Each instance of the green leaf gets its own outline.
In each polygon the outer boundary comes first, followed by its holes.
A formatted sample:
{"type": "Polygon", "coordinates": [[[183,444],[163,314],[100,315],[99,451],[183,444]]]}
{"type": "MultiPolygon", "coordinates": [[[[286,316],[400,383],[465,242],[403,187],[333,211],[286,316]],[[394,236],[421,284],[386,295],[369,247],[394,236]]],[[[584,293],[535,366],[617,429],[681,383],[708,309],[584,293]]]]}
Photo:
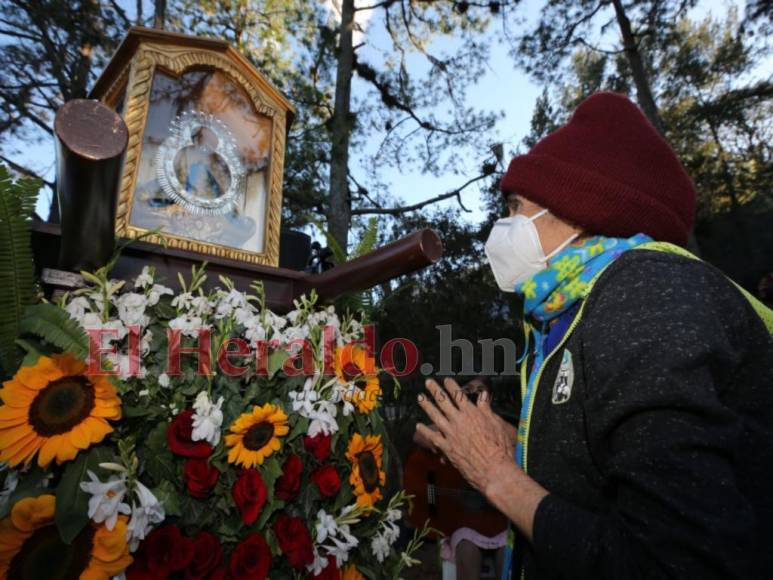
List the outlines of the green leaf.
{"type": "Polygon", "coordinates": [[[282,367],[287,359],[289,358],[289,354],[284,350],[275,350],[269,354],[268,359],[268,374],[269,378],[273,377],[282,367]]]}
{"type": "Polygon", "coordinates": [[[263,508],[255,526],[258,530],[262,530],[271,516],[276,512],[280,510],[285,506],[285,502],[281,500],[276,500],[272,501],[267,501],[263,508]]]}
{"type": "Polygon", "coordinates": [[[115,461],[114,452],[106,447],[97,447],[85,452],[81,452],[75,460],[67,464],[57,487],[55,520],[61,539],[67,544],[71,543],[87,524],[89,520],[88,513],[88,502],[90,495],[80,489],[80,482],[89,481],[87,474],[88,469],[99,475],[99,463],[115,461]]]}
{"type": "Polygon", "coordinates": [[[182,512],[180,505],[180,493],[171,481],[167,480],[162,482],[152,490],[153,493],[162,505],[163,505],[166,516],[180,516],[182,512]]]}
{"type": "Polygon", "coordinates": [[[285,439],[288,444],[301,435],[305,434],[308,430],[309,423],[309,419],[301,416],[297,416],[296,424],[294,426],[285,439]]]}
{"type": "Polygon", "coordinates": [[[20,332],[20,326],[25,308],[32,300],[35,286],[34,277],[34,267],[28,223],[33,214],[40,184],[40,180],[21,179],[14,182],[6,166],[0,165],[0,290],[0,363],[6,374],[11,375],[17,369],[18,359],[15,341],[20,332]]]}
{"type": "Polygon", "coordinates": [[[369,219],[367,227],[359,243],[352,254],[352,259],[362,256],[372,251],[375,247],[378,240],[378,218],[374,216],[369,219]]]}
{"type": "Polygon", "coordinates": [[[172,481],[177,481],[176,467],[174,457],[167,445],[166,435],[167,423],[162,421],[151,431],[145,441],[145,443],[138,451],[141,459],[146,470],[155,482],[172,481]]]}
{"type": "Polygon", "coordinates": [[[144,417],[153,414],[154,410],[150,408],[146,407],[128,406],[124,406],[122,412],[124,418],[131,418],[144,417]]]}
{"type": "Polygon", "coordinates": [[[45,303],[28,306],[20,323],[20,332],[38,336],[62,349],[71,353],[80,359],[85,360],[88,354],[88,337],[81,327],[62,309],[50,303],[45,303]]]}

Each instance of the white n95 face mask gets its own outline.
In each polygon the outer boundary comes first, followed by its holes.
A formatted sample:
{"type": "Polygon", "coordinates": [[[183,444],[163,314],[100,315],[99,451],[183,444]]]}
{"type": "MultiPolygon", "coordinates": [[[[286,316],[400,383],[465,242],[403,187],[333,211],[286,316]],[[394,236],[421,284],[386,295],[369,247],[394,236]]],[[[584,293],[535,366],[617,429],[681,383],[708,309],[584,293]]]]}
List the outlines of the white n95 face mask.
{"type": "Polygon", "coordinates": [[[533,222],[549,211],[545,209],[528,218],[520,214],[498,220],[494,225],[485,244],[485,251],[498,286],[504,292],[515,292],[515,286],[547,267],[547,261],[574,240],[579,235],[575,233],[547,256],[542,247],[538,232],[533,222]]]}

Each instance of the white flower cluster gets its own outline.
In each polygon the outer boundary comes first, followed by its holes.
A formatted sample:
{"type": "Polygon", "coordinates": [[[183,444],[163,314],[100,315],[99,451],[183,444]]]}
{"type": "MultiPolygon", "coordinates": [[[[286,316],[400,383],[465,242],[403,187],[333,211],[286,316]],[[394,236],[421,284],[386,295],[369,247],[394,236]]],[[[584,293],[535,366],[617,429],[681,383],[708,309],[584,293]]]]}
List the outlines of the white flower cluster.
{"type": "Polygon", "coordinates": [[[293,411],[310,420],[307,436],[313,437],[319,434],[330,435],[338,431],[339,427],[336,419],[337,409],[335,402],[326,398],[315,389],[315,384],[319,379],[321,373],[316,373],[305,380],[303,390],[290,392],[289,395],[293,411]]]}
{"type": "MultiPolygon", "coordinates": [[[[200,330],[216,328],[243,338],[255,349],[260,341],[267,341],[273,350],[284,349],[290,355],[296,355],[306,343],[313,348],[315,366],[322,366],[332,353],[321,351],[361,340],[364,330],[362,324],[348,316],[340,319],[332,306],[320,309],[310,300],[304,297],[294,302],[294,309],[283,317],[261,306],[261,298],[236,290],[228,280],[223,280],[225,287],[206,294],[199,288],[201,279],[175,296],[171,289],[155,282],[153,269],[146,266],[135,280],[132,291],[121,293],[123,282],[113,280],[70,299],[63,308],[86,329],[107,329],[112,331],[102,336],[103,348],[118,347],[118,352],[103,354],[119,372],[120,378],[126,379],[138,370],[140,379],[148,374],[142,362],[149,352],[153,334],[146,326],[155,319],[152,309],[164,295],[172,296],[170,303],[175,312],[167,326],[191,338],[198,338],[200,330]],[[130,327],[144,328],[140,341],[140,361],[130,359],[126,338],[130,327]]],[[[340,410],[345,417],[354,411],[353,398],[363,393],[354,383],[342,383],[335,377],[323,377],[319,368],[305,383],[302,389],[290,393],[292,409],[310,420],[308,435],[335,433],[338,429],[336,417],[340,410]]],[[[221,403],[197,397],[193,438],[216,444],[219,440],[222,420],[221,403]]],[[[158,376],[158,385],[162,388],[170,387],[170,378],[163,373],[158,376]]],[[[142,397],[151,397],[155,389],[146,387],[137,394],[142,397]]],[[[168,407],[172,415],[177,408],[168,407]]]]}
{"type": "Polygon", "coordinates": [[[397,523],[401,518],[401,513],[399,510],[390,508],[385,511],[379,523],[378,530],[371,540],[371,549],[372,553],[377,559],[380,564],[389,556],[392,545],[396,542],[399,537],[400,531],[397,523]]]}
{"type": "Polygon", "coordinates": [[[343,509],[338,520],[321,508],[317,514],[317,520],[315,526],[314,562],[308,566],[307,570],[317,576],[328,564],[327,556],[335,557],[338,568],[348,561],[350,551],[358,546],[358,540],[351,533],[349,523],[341,523],[348,521],[347,517],[355,506],[348,506],[343,509]]]}
{"type": "Polygon", "coordinates": [[[89,500],[88,515],[95,523],[105,523],[107,530],[113,530],[119,514],[131,515],[127,528],[127,540],[132,552],[136,551],[140,543],[153,528],[155,524],[161,523],[166,516],[163,507],[153,493],[139,481],[135,481],[134,498],[131,505],[123,501],[129,493],[126,471],[124,467],[117,464],[107,463],[100,465],[104,468],[119,472],[119,474],[110,476],[106,482],[102,482],[92,471],[88,471],[89,481],[81,482],[80,486],[83,491],[92,495],[89,500]]]}
{"type": "Polygon", "coordinates": [[[223,414],[221,409],[224,399],[221,395],[216,403],[213,403],[206,391],[201,391],[197,396],[193,404],[194,412],[192,419],[193,421],[193,426],[191,438],[194,441],[205,441],[214,447],[217,445],[221,437],[221,428],[223,421],[223,414]]]}
{"type": "MultiPolygon", "coordinates": [[[[150,321],[145,309],[157,305],[162,295],[173,295],[172,289],[153,282],[152,270],[145,266],[134,282],[134,288],[142,292],[128,292],[118,295],[124,283],[120,281],[112,280],[108,283],[104,294],[97,291],[75,297],[66,304],[65,311],[86,330],[107,330],[102,336],[101,347],[108,348],[114,343],[120,343],[127,335],[130,327],[146,327],[150,321]],[[109,302],[115,306],[118,318],[109,320],[105,315],[106,304],[105,293],[109,302]]],[[[118,371],[121,378],[127,378],[132,373],[131,362],[128,353],[105,353],[104,357],[109,360],[118,371]]],[[[140,353],[143,357],[149,352],[152,332],[146,329],[140,338],[140,353]]],[[[140,366],[139,376],[144,377],[147,370],[140,366]]]]}

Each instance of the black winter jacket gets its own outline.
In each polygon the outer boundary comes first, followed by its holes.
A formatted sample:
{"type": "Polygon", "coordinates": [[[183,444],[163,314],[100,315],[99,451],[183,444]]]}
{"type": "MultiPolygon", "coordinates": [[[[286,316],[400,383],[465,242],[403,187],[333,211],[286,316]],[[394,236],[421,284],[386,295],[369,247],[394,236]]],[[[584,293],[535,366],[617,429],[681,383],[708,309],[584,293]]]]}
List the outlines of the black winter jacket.
{"type": "Polygon", "coordinates": [[[773,340],[750,304],[720,271],[702,262],[651,250],[636,250],[625,253],[603,273],[587,299],[581,319],[548,361],[535,392],[527,443],[526,471],[551,493],[540,504],[535,516],[533,545],[517,537],[512,578],[622,580],[644,578],[773,578],[773,340]]]}

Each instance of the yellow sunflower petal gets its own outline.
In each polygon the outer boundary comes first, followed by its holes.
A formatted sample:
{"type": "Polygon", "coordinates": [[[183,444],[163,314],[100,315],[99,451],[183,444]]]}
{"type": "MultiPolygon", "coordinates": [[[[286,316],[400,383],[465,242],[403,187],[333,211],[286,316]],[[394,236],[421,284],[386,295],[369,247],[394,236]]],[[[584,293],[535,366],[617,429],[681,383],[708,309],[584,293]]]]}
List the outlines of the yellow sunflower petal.
{"type": "Polygon", "coordinates": [[[41,356],[34,365],[20,368],[17,372],[14,378],[22,383],[28,388],[35,390],[40,390],[49,383],[64,376],[61,370],[55,362],[50,357],[41,356]]]}
{"type": "Polygon", "coordinates": [[[0,551],[5,552],[11,550],[17,550],[22,545],[24,541],[31,533],[19,530],[14,526],[10,516],[0,520],[0,551]]]}
{"type": "Polygon", "coordinates": [[[74,426],[68,434],[70,442],[76,447],[81,450],[87,449],[91,444],[89,431],[84,422],[74,426]]]}
{"type": "Polygon", "coordinates": [[[17,381],[7,381],[0,393],[0,399],[8,406],[13,407],[28,408],[38,393],[39,392],[26,387],[21,383],[17,381]]]}
{"type": "Polygon", "coordinates": [[[57,464],[61,464],[68,461],[72,461],[77,455],[80,450],[72,441],[70,436],[72,432],[66,433],[61,436],[60,442],[56,449],[56,456],[57,464]]]}
{"type": "Polygon", "coordinates": [[[7,428],[0,428],[0,449],[7,449],[13,446],[14,443],[20,441],[22,438],[31,434],[35,434],[32,427],[28,424],[24,424],[15,426],[7,428]]]}
{"type": "Polygon", "coordinates": [[[65,376],[82,375],[86,370],[87,366],[84,362],[67,353],[60,354],[55,354],[51,357],[63,374],[65,376]]]}
{"type": "Polygon", "coordinates": [[[89,379],[93,386],[95,391],[95,395],[99,398],[106,399],[118,399],[118,392],[115,386],[105,377],[90,377],[89,379]]]}
{"type": "Polygon", "coordinates": [[[12,423],[19,419],[26,421],[28,416],[28,409],[23,409],[14,407],[6,406],[0,406],[0,423],[12,423]]]}
{"type": "Polygon", "coordinates": [[[28,465],[34,456],[43,444],[45,440],[35,435],[36,436],[25,438],[24,442],[17,446],[12,447],[7,450],[0,451],[0,461],[6,461],[11,467],[15,467],[22,463],[28,465]]]}
{"type": "Polygon", "coordinates": [[[106,435],[114,431],[113,427],[104,419],[97,417],[88,417],[82,422],[88,431],[91,443],[98,443],[102,441],[106,435]]]}
{"type": "Polygon", "coordinates": [[[115,420],[119,420],[121,417],[121,406],[102,406],[96,405],[90,413],[92,417],[98,417],[106,419],[115,420]]]}
{"type": "Polygon", "coordinates": [[[62,438],[62,435],[54,435],[53,437],[47,438],[40,449],[38,456],[38,465],[43,468],[47,468],[47,467],[55,457],[62,438]]]}
{"type": "Polygon", "coordinates": [[[341,576],[341,580],[365,580],[364,577],[357,569],[354,565],[348,565],[342,572],[341,576]]]}
{"type": "Polygon", "coordinates": [[[93,541],[92,556],[106,563],[115,561],[122,557],[128,548],[127,543],[127,518],[124,516],[120,516],[112,530],[108,530],[103,524],[96,529],[93,541]]]}
{"type": "Polygon", "coordinates": [[[32,531],[43,526],[50,524],[53,520],[55,509],[55,495],[46,494],[36,497],[31,497],[25,498],[17,502],[12,509],[10,518],[13,524],[18,530],[25,531],[32,531]]]}

